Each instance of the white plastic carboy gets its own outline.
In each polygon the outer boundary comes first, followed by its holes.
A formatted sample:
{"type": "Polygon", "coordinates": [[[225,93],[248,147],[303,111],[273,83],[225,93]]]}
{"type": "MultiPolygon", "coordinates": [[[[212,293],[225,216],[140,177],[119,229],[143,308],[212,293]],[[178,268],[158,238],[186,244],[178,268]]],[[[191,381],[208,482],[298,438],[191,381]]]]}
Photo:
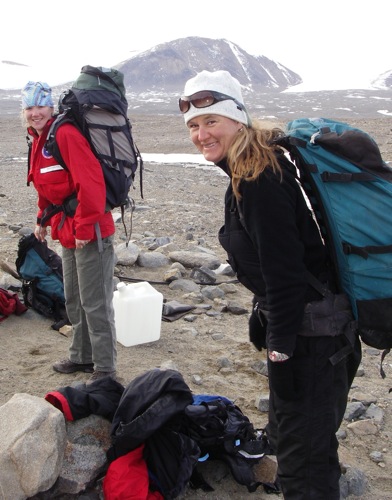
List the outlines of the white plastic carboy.
{"type": "Polygon", "coordinates": [[[113,301],[117,341],[126,347],[154,341],[158,340],[160,337],[163,301],[163,295],[159,292],[147,282],[139,282],[126,285],[124,282],[119,282],[113,294],[113,301]]]}

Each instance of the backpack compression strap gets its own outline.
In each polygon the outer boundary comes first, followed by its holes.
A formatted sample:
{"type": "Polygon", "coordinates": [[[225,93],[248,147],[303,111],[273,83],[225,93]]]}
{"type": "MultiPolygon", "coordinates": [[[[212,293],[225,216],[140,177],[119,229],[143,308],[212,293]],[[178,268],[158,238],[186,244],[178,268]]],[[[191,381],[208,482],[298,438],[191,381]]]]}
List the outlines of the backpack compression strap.
{"type": "Polygon", "coordinates": [[[29,186],[30,186],[30,182],[28,181],[28,177],[30,169],[31,163],[31,157],[32,143],[31,139],[29,135],[26,135],[26,139],[28,147],[28,151],[27,166],[27,180],[26,185],[29,186]]]}

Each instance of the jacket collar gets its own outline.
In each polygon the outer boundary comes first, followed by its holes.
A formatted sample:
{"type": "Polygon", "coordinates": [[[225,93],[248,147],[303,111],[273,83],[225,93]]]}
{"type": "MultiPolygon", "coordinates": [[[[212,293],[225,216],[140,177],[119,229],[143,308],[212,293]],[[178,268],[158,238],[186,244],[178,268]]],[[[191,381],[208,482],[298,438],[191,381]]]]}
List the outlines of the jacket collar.
{"type": "Polygon", "coordinates": [[[227,161],[227,159],[225,158],[223,159],[217,163],[216,162],[216,166],[217,166],[220,168],[231,178],[231,174],[227,161]]]}

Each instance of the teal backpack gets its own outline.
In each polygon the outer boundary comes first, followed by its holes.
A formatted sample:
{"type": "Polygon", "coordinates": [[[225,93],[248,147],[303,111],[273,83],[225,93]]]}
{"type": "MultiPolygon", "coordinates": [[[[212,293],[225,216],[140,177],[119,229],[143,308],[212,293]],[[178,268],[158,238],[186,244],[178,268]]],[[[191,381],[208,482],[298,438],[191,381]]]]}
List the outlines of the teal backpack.
{"type": "Polygon", "coordinates": [[[43,316],[55,321],[52,325],[53,329],[58,330],[63,326],[69,322],[65,308],[65,301],[63,279],[62,259],[55,251],[49,248],[46,242],[41,242],[32,233],[21,238],[18,244],[18,254],[15,263],[18,274],[22,281],[22,288],[23,300],[26,307],[33,309],[43,316]]]}
{"type": "MultiPolygon", "coordinates": [[[[347,124],[323,118],[301,118],[288,123],[283,137],[277,141],[285,148],[298,169],[298,178],[309,200],[330,256],[340,292],[345,292],[349,297],[360,337],[365,344],[384,351],[382,361],[392,346],[392,168],[382,159],[380,151],[374,139],[368,134],[347,124]]],[[[381,366],[381,375],[385,376],[381,366]]]]}

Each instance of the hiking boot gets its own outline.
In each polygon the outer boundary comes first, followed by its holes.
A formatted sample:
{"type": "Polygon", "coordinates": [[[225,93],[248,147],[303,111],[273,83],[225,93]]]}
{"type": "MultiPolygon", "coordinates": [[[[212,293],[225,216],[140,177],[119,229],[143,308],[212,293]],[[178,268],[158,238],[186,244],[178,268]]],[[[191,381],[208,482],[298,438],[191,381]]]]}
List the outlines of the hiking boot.
{"type": "Polygon", "coordinates": [[[105,372],[103,371],[97,371],[96,369],[86,383],[87,385],[92,383],[96,381],[97,380],[107,377],[109,377],[115,380],[116,378],[116,371],[105,372]]]}
{"type": "Polygon", "coordinates": [[[94,369],[94,364],[92,363],[81,364],[72,362],[70,359],[64,359],[53,364],[53,369],[59,373],[68,374],[76,372],[93,373],[94,369]]]}
{"type": "Polygon", "coordinates": [[[239,448],[238,453],[244,457],[250,459],[256,459],[261,458],[265,455],[266,449],[266,442],[263,440],[248,440],[250,441],[245,441],[241,443],[239,448]]]}

